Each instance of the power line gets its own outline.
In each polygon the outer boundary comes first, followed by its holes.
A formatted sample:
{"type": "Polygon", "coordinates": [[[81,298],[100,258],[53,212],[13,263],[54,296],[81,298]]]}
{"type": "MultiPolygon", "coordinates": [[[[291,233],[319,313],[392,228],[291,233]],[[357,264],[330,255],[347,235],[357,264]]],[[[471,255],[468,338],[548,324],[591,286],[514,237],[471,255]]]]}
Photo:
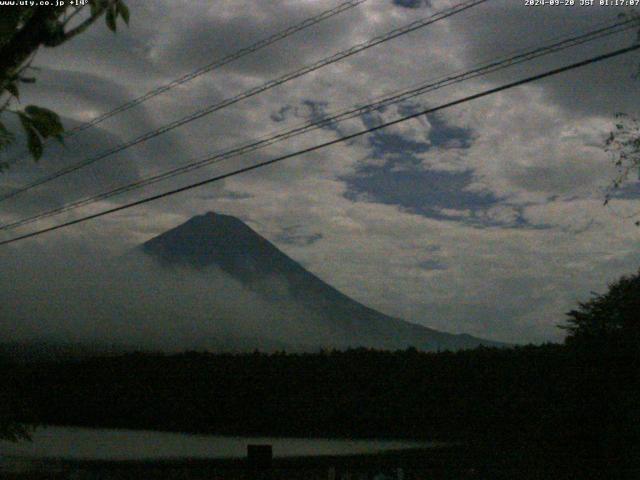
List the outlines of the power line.
{"type": "Polygon", "coordinates": [[[250,171],[321,149],[339,143],[394,125],[422,116],[426,115],[506,90],[581,67],[625,54],[640,49],[640,43],[632,46],[620,49],[565,66],[551,70],[494,88],[409,115],[348,135],[326,142],[233,171],[228,173],[222,174],[194,183],[100,212],[82,217],[74,220],[9,239],[0,242],[0,246],[5,245],[53,231],[113,213],[144,204],[167,197],[202,186],[250,171]]]}
{"type": "Polygon", "coordinates": [[[376,110],[389,105],[398,103],[435,90],[507,68],[546,55],[632,29],[638,24],[635,20],[618,21],[609,24],[601,23],[599,28],[580,35],[569,37],[565,35],[553,43],[538,48],[520,50],[516,53],[498,60],[486,62],[473,69],[443,77],[435,81],[388,96],[363,106],[357,106],[349,110],[273,135],[268,136],[254,142],[230,149],[164,172],[143,178],[129,184],[94,195],[70,202],[50,210],[0,226],[0,231],[13,229],[22,226],[127,192],[197,169],[246,154],[290,138],[346,120],[357,117],[367,112],[376,110]]]}
{"type": "MultiPolygon", "coordinates": [[[[118,114],[128,110],[142,103],[211,71],[215,70],[243,57],[267,47],[296,33],[358,6],[368,0],[349,0],[338,5],[332,9],[326,10],[315,16],[306,19],[299,23],[249,45],[216,60],[152,90],[94,118],[89,121],[64,132],[63,137],[67,138],[96,125],[118,114]]],[[[14,163],[24,156],[27,152],[23,152],[15,158],[10,163],[14,163]]]]}
{"type": "Polygon", "coordinates": [[[385,42],[404,35],[459,13],[480,4],[484,3],[489,0],[469,0],[435,14],[430,17],[421,19],[376,37],[307,66],[261,85],[218,103],[210,105],[193,113],[159,128],[141,135],[123,144],[117,146],[100,154],[64,168],[6,194],[0,196],[0,202],[16,196],[24,192],[65,175],[69,174],[114,154],[122,151],[217,111],[312,72],[385,42]]]}
{"type": "Polygon", "coordinates": [[[302,22],[241,49],[202,67],[153,90],[95,118],[90,121],[71,130],[75,132],[82,131],[103,121],[117,114],[127,110],[154,97],[192,80],[204,74],[212,71],[241,58],[264,48],[278,41],[286,38],[298,32],[335,16],[343,12],[355,8],[368,0],[349,0],[329,10],[324,11],[317,15],[306,19],[302,22]]]}

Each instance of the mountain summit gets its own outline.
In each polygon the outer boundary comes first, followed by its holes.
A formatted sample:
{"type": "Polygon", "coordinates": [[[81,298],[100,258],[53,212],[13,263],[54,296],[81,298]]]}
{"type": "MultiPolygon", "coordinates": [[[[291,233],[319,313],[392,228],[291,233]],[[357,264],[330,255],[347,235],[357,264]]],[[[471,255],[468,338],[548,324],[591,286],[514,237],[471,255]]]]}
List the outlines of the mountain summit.
{"type": "MultiPolygon", "coordinates": [[[[192,218],[183,224],[156,237],[141,245],[142,251],[151,256],[165,267],[181,266],[204,271],[219,269],[265,300],[271,302],[289,302],[296,305],[299,318],[289,319],[312,331],[325,332],[314,338],[315,344],[307,346],[331,348],[363,347],[387,349],[402,349],[412,346],[422,350],[434,350],[472,348],[480,345],[495,346],[499,343],[473,337],[465,334],[457,335],[442,332],[385,315],[350,298],[308,271],[236,217],[209,212],[192,218]]],[[[297,339],[281,338],[280,345],[301,345],[297,339]]]]}
{"type": "Polygon", "coordinates": [[[193,217],[185,223],[158,236],[143,244],[143,250],[165,264],[181,264],[199,268],[215,266],[244,283],[251,283],[269,276],[278,275],[290,276],[293,272],[310,274],[298,264],[236,217],[209,212],[203,215],[193,217]]]}

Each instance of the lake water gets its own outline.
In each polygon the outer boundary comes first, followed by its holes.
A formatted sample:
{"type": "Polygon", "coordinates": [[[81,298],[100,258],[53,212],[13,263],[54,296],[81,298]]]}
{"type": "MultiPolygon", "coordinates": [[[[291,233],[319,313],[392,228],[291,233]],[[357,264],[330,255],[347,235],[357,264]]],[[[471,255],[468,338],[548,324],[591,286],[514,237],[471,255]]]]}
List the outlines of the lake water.
{"type": "Polygon", "coordinates": [[[374,453],[382,451],[434,446],[432,443],[403,441],[322,439],[292,438],[240,437],[197,435],[148,431],[93,429],[66,427],[44,427],[37,430],[33,436],[33,442],[21,442],[17,444],[0,440],[0,455],[5,457],[5,461],[11,458],[34,459],[95,460],[154,460],[191,458],[202,459],[239,458],[246,457],[247,444],[269,444],[273,446],[274,457],[341,455],[374,453]]]}

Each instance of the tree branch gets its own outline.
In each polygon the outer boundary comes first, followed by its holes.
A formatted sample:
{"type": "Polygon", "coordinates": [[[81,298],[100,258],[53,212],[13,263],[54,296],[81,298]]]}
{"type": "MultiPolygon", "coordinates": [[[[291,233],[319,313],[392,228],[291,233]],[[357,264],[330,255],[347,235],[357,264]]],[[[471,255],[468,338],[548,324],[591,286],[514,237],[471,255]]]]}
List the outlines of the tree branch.
{"type": "Polygon", "coordinates": [[[90,26],[105,12],[112,2],[111,1],[104,4],[97,9],[90,17],[80,24],[74,28],[69,31],[64,33],[60,40],[51,46],[57,46],[69,40],[79,34],[83,32],[90,26]]]}
{"type": "Polygon", "coordinates": [[[25,24],[21,30],[11,37],[9,42],[2,46],[0,50],[0,78],[5,79],[10,77],[20,66],[38,47],[49,39],[51,34],[47,27],[50,22],[55,21],[59,12],[57,9],[49,7],[36,7],[34,13],[25,24]]]}
{"type": "Polygon", "coordinates": [[[86,4],[76,8],[73,13],[63,20],[62,24],[63,28],[64,27],[79,13],[88,5],[86,4]]]}

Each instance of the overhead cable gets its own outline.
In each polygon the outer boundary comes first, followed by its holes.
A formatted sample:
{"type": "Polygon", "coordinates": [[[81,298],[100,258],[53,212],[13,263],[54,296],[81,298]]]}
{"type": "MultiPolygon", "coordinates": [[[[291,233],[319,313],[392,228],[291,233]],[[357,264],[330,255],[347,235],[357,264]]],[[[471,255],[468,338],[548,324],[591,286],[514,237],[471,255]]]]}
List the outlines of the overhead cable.
{"type": "Polygon", "coordinates": [[[544,46],[526,50],[500,59],[484,63],[473,69],[450,75],[428,83],[384,97],[377,101],[361,106],[356,106],[340,113],[325,117],[259,140],[196,160],[172,169],[140,179],[123,186],[67,203],[50,210],[0,226],[0,231],[13,229],[22,226],[131,191],[216,163],[243,155],[305,133],[330,126],[397,103],[411,99],[423,94],[470,79],[491,73],[547,55],[635,28],[637,23],[633,20],[614,22],[583,34],[566,38],[544,46]]]}
{"type": "Polygon", "coordinates": [[[187,191],[270,165],[333,145],[422,116],[430,114],[480,98],[559,74],[565,72],[616,57],[640,49],[640,44],[636,44],[629,47],[623,48],[562,67],[554,69],[475,94],[390,121],[335,139],[252,165],[171,190],[73,220],[6,240],[0,242],[0,246],[10,244],[97,218],[141,205],[187,191]]]}
{"type": "Polygon", "coordinates": [[[489,0],[469,0],[437,13],[427,18],[420,19],[381,35],[342,51],[308,66],[292,72],[235,96],[203,108],[195,112],[156,129],[145,133],[127,142],[59,170],[0,196],[0,202],[16,196],[60,177],[74,172],[103,159],[163,134],[222,109],[312,72],[385,42],[425,27],[478,5],[484,3],[489,0]]]}

